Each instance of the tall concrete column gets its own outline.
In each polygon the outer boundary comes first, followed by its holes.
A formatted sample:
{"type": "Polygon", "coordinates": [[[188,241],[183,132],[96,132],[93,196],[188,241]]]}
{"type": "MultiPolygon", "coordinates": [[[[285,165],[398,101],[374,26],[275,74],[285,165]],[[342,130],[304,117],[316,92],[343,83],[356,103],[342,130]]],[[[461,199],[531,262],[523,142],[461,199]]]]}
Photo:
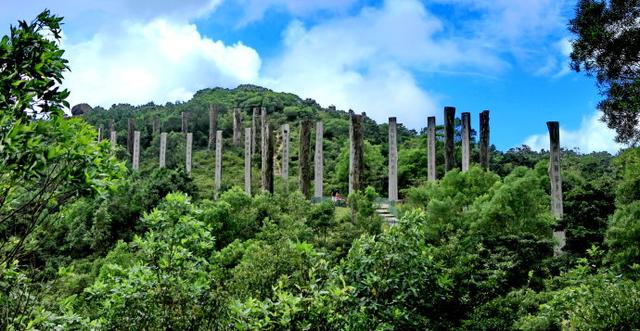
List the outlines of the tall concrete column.
{"type": "Polygon", "coordinates": [[[315,148],[314,161],[314,197],[319,198],[323,196],[323,122],[316,122],[315,148]]]}
{"type": "Polygon", "coordinates": [[[104,126],[101,124],[98,128],[98,134],[97,141],[100,142],[102,141],[103,137],[104,126]]]}
{"type": "Polygon", "coordinates": [[[300,122],[299,141],[299,189],[308,200],[310,197],[310,184],[311,176],[310,153],[310,145],[311,123],[308,119],[305,119],[300,122]]]}
{"type": "Polygon", "coordinates": [[[489,115],[489,112],[490,111],[486,110],[480,113],[480,144],[479,148],[480,156],[480,164],[483,169],[488,170],[490,161],[490,152],[489,148],[490,136],[489,115]]]}
{"type": "Polygon", "coordinates": [[[265,169],[267,165],[266,166],[267,155],[266,157],[267,151],[267,139],[265,126],[269,123],[266,122],[268,121],[267,116],[266,107],[261,107],[261,116],[260,114],[261,122],[260,126],[261,140],[261,169],[265,169]]]}
{"type": "Polygon", "coordinates": [[[134,133],[133,154],[132,159],[133,157],[132,166],[133,170],[139,170],[140,149],[140,131],[135,131],[134,133]]]}
{"type": "Polygon", "coordinates": [[[556,218],[561,219],[563,215],[562,186],[560,160],[560,148],[559,127],[559,123],[554,121],[555,122],[547,122],[549,132],[550,144],[550,159],[549,174],[551,182],[552,211],[556,218]]]}
{"type": "Polygon", "coordinates": [[[215,146],[217,127],[217,120],[219,109],[220,108],[216,105],[210,105],[209,108],[209,124],[208,145],[208,149],[210,149],[215,146]]]}
{"type": "Polygon", "coordinates": [[[251,152],[253,138],[252,131],[253,129],[250,127],[245,129],[244,155],[244,186],[245,192],[249,195],[251,195],[251,172],[252,150],[251,152]]]}
{"type": "Polygon", "coordinates": [[[153,119],[152,126],[152,135],[155,136],[160,132],[160,118],[157,116],[156,115],[153,119]]]}
{"type": "Polygon", "coordinates": [[[398,182],[397,169],[398,165],[397,144],[397,122],[396,117],[389,117],[388,134],[388,143],[389,147],[388,166],[388,201],[398,201],[398,182]]]}
{"type": "Polygon", "coordinates": [[[185,163],[186,171],[189,175],[191,173],[192,165],[192,149],[193,133],[188,132],[186,136],[186,154],[185,163]]]}
{"type": "Polygon", "coordinates": [[[117,132],[114,130],[113,129],[110,133],[110,137],[111,145],[112,149],[115,149],[117,145],[117,132]]]}
{"type": "Polygon", "coordinates": [[[165,168],[166,166],[166,157],[167,137],[167,133],[163,131],[160,135],[160,141],[159,162],[159,167],[161,168],[165,168]]]}
{"type": "Polygon", "coordinates": [[[182,133],[186,133],[189,131],[189,127],[190,113],[188,112],[182,112],[181,114],[181,118],[182,122],[181,123],[181,127],[182,133]]]}
{"type": "Polygon", "coordinates": [[[289,189],[289,165],[290,159],[289,155],[290,137],[290,128],[289,124],[283,124],[281,128],[282,132],[283,146],[282,163],[281,170],[282,168],[281,174],[285,193],[288,193],[289,189]]]}
{"type": "Polygon", "coordinates": [[[128,121],[128,126],[127,147],[127,152],[129,153],[130,157],[132,157],[133,151],[133,143],[134,138],[135,124],[134,119],[129,118],[128,121]]]}
{"type": "Polygon", "coordinates": [[[452,170],[455,166],[454,132],[455,128],[455,107],[445,107],[444,111],[445,123],[445,172],[452,170]]]}
{"type": "Polygon", "coordinates": [[[113,119],[110,119],[109,122],[109,130],[110,132],[115,131],[116,131],[115,127],[115,123],[113,119]]]}
{"type": "Polygon", "coordinates": [[[252,111],[252,120],[251,127],[252,131],[251,150],[251,156],[255,155],[257,141],[257,137],[262,136],[258,134],[258,125],[259,113],[259,109],[258,107],[254,107],[252,111]]]}
{"type": "Polygon", "coordinates": [[[470,166],[470,136],[471,132],[470,131],[471,127],[470,122],[470,113],[464,111],[461,115],[461,140],[462,146],[461,150],[462,154],[462,172],[468,171],[470,166]]]}
{"type": "Polygon", "coordinates": [[[351,128],[352,126],[351,143],[350,164],[352,164],[352,169],[350,169],[351,181],[351,189],[354,191],[359,191],[364,189],[364,173],[363,130],[363,115],[353,115],[351,118],[351,128]]]}
{"type": "Polygon", "coordinates": [[[353,193],[353,183],[354,159],[353,155],[354,151],[353,126],[353,116],[355,115],[353,111],[349,109],[349,157],[348,180],[348,194],[353,193]]]}
{"type": "MultiPolygon", "coordinates": [[[[550,145],[550,153],[549,174],[551,185],[551,208],[554,215],[559,221],[563,216],[563,208],[562,185],[561,172],[560,149],[559,122],[554,121],[546,123],[549,131],[550,145]]],[[[565,231],[560,230],[558,231],[554,231],[553,235],[556,242],[553,253],[557,255],[562,253],[562,250],[566,243],[565,231]]]]}
{"type": "Polygon", "coordinates": [[[220,191],[221,183],[222,158],[222,147],[223,143],[222,138],[222,133],[221,129],[216,131],[215,154],[215,165],[214,182],[214,186],[215,198],[217,199],[220,191]]]}
{"type": "Polygon", "coordinates": [[[266,125],[263,125],[263,137],[264,141],[263,148],[263,155],[262,182],[262,186],[263,190],[273,193],[273,155],[274,151],[273,140],[273,135],[272,130],[270,124],[265,121],[266,125]]]}
{"type": "Polygon", "coordinates": [[[234,110],[233,117],[233,145],[238,147],[241,143],[242,125],[242,117],[241,112],[239,108],[235,108],[234,110]]]}
{"type": "Polygon", "coordinates": [[[436,117],[432,116],[427,118],[427,150],[428,172],[428,181],[435,181],[437,176],[436,171],[436,117]]]}

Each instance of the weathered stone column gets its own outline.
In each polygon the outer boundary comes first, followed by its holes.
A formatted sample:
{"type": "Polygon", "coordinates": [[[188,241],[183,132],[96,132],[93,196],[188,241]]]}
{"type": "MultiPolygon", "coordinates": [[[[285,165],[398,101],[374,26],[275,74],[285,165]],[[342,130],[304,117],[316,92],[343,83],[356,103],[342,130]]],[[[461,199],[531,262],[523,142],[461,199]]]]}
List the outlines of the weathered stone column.
{"type": "Polygon", "coordinates": [[[155,116],[152,123],[152,135],[155,136],[160,132],[160,118],[157,116],[155,116]]]}
{"type": "Polygon", "coordinates": [[[182,133],[187,133],[189,129],[189,125],[190,113],[188,112],[182,112],[181,115],[182,122],[181,123],[181,127],[182,133]]]}
{"type": "Polygon", "coordinates": [[[354,158],[354,154],[353,156],[354,151],[353,128],[353,116],[355,115],[353,111],[349,109],[349,157],[348,180],[348,194],[353,193],[353,184],[354,158]]]}
{"type": "Polygon", "coordinates": [[[135,131],[134,134],[133,153],[132,160],[133,158],[132,165],[133,170],[139,170],[140,149],[140,131],[135,131]]]}
{"type": "Polygon", "coordinates": [[[289,124],[283,124],[281,128],[282,131],[283,147],[281,174],[284,187],[284,192],[288,194],[289,188],[289,165],[290,159],[289,155],[290,135],[290,128],[289,124]]]}
{"type": "Polygon", "coordinates": [[[310,197],[310,183],[311,177],[310,154],[310,145],[311,123],[308,119],[304,119],[300,122],[299,141],[299,189],[308,200],[310,197]]]}
{"type": "Polygon", "coordinates": [[[253,128],[249,127],[250,128],[245,128],[245,133],[244,156],[244,186],[245,192],[249,195],[251,195],[251,188],[252,184],[251,179],[251,172],[252,150],[251,152],[253,138],[252,133],[253,128]]]}
{"type": "Polygon", "coordinates": [[[388,134],[389,155],[388,156],[388,201],[398,201],[398,184],[397,169],[398,165],[397,158],[398,158],[397,151],[397,122],[396,117],[389,117],[388,134]]]}
{"type": "Polygon", "coordinates": [[[117,132],[114,130],[113,129],[110,133],[110,137],[112,149],[115,149],[117,145],[117,132]]]}
{"type": "Polygon", "coordinates": [[[437,176],[436,171],[436,116],[432,116],[427,118],[427,145],[428,177],[428,181],[435,181],[437,176]]]}
{"type": "Polygon", "coordinates": [[[167,137],[167,133],[163,131],[160,135],[160,141],[159,162],[159,167],[161,168],[165,168],[166,166],[166,157],[167,137]]]}
{"type": "Polygon", "coordinates": [[[479,148],[480,156],[480,164],[483,169],[487,170],[489,169],[490,155],[489,145],[490,139],[489,113],[490,111],[486,110],[480,113],[480,144],[479,148]]]}
{"type": "MultiPolygon", "coordinates": [[[[559,122],[552,121],[547,123],[549,132],[550,148],[550,153],[549,174],[551,185],[551,208],[554,215],[559,221],[563,216],[563,208],[562,185],[561,172],[560,149],[559,122]]],[[[565,231],[559,230],[561,231],[554,231],[553,235],[556,241],[556,244],[554,248],[554,254],[559,255],[566,243],[565,231]]]]}
{"type": "Polygon", "coordinates": [[[186,154],[185,163],[186,171],[189,175],[191,173],[192,163],[192,149],[193,133],[188,132],[186,136],[186,154]]]}
{"type": "Polygon", "coordinates": [[[110,119],[109,122],[109,130],[110,132],[115,131],[116,131],[115,128],[115,123],[113,119],[110,119]]]}
{"type": "Polygon", "coordinates": [[[470,131],[471,127],[470,120],[470,112],[463,112],[461,115],[461,140],[462,146],[461,150],[462,158],[462,172],[468,171],[470,166],[470,136],[471,132],[470,131]]]}
{"type": "Polygon", "coordinates": [[[455,130],[455,107],[445,107],[444,111],[445,123],[445,152],[444,156],[445,162],[445,172],[452,170],[455,166],[454,132],[455,130]]]}
{"type": "Polygon", "coordinates": [[[101,124],[98,128],[98,134],[97,141],[100,142],[102,141],[103,137],[104,126],[101,124]]]}
{"type": "Polygon", "coordinates": [[[257,128],[257,124],[259,116],[259,108],[257,107],[253,107],[252,114],[252,122],[251,127],[252,131],[251,150],[251,156],[255,155],[257,141],[257,137],[259,136],[257,128]]]}
{"type": "Polygon", "coordinates": [[[214,185],[215,199],[217,199],[220,191],[221,183],[222,158],[222,147],[223,143],[222,138],[222,133],[221,129],[216,131],[215,154],[215,162],[214,185]]]}
{"type": "Polygon", "coordinates": [[[320,122],[316,122],[315,148],[314,161],[314,197],[321,198],[323,195],[323,135],[323,122],[318,121],[320,122]]]}
{"type": "Polygon", "coordinates": [[[550,157],[549,174],[551,182],[552,211],[556,218],[561,219],[563,216],[562,186],[561,174],[559,130],[559,122],[547,122],[549,132],[550,144],[550,157]]]}
{"type": "Polygon", "coordinates": [[[235,108],[234,110],[233,117],[233,145],[238,147],[241,143],[242,127],[242,117],[241,112],[239,108],[235,108]]]}
{"type": "Polygon", "coordinates": [[[208,147],[209,151],[213,146],[215,146],[217,127],[217,120],[219,109],[220,108],[216,105],[210,105],[209,108],[209,126],[208,143],[208,147]]]}
{"type": "Polygon", "coordinates": [[[364,149],[363,140],[363,115],[354,115],[351,117],[352,135],[351,141],[352,147],[350,155],[350,163],[352,164],[351,175],[351,187],[353,191],[361,191],[364,187],[364,156],[363,147],[364,149]]]}
{"type": "Polygon", "coordinates": [[[273,140],[273,133],[270,124],[266,122],[266,125],[263,125],[263,131],[264,143],[262,147],[264,148],[263,157],[262,180],[262,186],[264,190],[273,193],[273,155],[274,151],[273,140]]]}
{"type": "Polygon", "coordinates": [[[134,138],[135,124],[134,119],[130,118],[128,120],[128,126],[127,147],[127,152],[129,153],[130,157],[132,157],[133,151],[133,142],[134,138]]]}
{"type": "Polygon", "coordinates": [[[262,176],[261,180],[263,185],[265,181],[264,175],[265,177],[265,171],[267,167],[267,137],[266,132],[267,134],[266,126],[268,123],[266,107],[262,107],[261,110],[261,166],[262,176]]]}

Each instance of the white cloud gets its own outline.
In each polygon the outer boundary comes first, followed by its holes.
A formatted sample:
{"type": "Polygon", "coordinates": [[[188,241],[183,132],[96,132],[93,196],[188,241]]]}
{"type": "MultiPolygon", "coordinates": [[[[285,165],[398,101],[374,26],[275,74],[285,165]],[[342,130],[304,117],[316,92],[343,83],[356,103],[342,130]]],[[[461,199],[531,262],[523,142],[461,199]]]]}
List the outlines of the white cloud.
{"type": "Polygon", "coordinates": [[[502,61],[474,43],[455,42],[438,36],[444,29],[443,23],[428,12],[419,1],[401,1],[387,1],[382,8],[365,8],[356,16],[329,20],[306,29],[300,21],[292,22],[284,35],[285,49],[280,56],[266,63],[264,70],[264,84],[278,90],[291,91],[305,97],[310,97],[325,105],[333,104],[342,109],[352,108],[356,111],[364,111],[377,121],[386,121],[391,114],[411,128],[422,127],[426,115],[432,115],[437,111],[435,98],[418,85],[413,74],[414,70],[429,72],[443,70],[482,72],[500,71],[506,66],[502,61]]]}
{"type": "MultiPolygon", "coordinates": [[[[562,123],[560,123],[560,143],[563,148],[572,149],[578,148],[580,152],[586,153],[604,151],[615,153],[625,146],[614,141],[615,137],[615,131],[608,128],[605,123],[600,120],[600,113],[597,111],[592,114],[583,118],[579,128],[575,130],[566,130],[562,128],[562,123]]],[[[528,137],[523,143],[529,146],[534,150],[549,150],[549,139],[548,134],[539,134],[528,137]]]]}
{"type": "Polygon", "coordinates": [[[98,32],[89,40],[78,43],[63,42],[72,71],[66,75],[64,86],[71,91],[70,100],[71,105],[81,102],[108,107],[112,104],[123,102],[135,104],[142,104],[152,101],[159,103],[188,99],[199,89],[215,86],[231,87],[240,83],[257,80],[261,62],[256,51],[240,43],[229,45],[201,36],[195,25],[177,23],[161,19],[157,19],[147,23],[123,22],[118,29],[98,32]]]}

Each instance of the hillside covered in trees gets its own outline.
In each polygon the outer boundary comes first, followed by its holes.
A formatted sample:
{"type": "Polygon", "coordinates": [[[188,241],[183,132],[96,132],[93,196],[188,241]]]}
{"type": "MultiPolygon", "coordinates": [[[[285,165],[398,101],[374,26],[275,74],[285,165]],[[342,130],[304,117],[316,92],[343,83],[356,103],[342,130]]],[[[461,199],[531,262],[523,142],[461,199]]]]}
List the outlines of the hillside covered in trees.
{"type": "MultiPolygon", "coordinates": [[[[475,165],[468,171],[438,169],[439,179],[430,183],[426,177],[426,134],[398,127],[400,203],[395,205],[400,222],[390,227],[375,213],[377,199],[386,195],[387,151],[387,125],[364,120],[365,189],[349,195],[345,207],[328,200],[309,201],[297,189],[297,130],[300,119],[322,120],[325,127],[325,196],[333,188],[348,192],[348,113],[288,94],[248,85],[232,89],[213,88],[199,91],[189,102],[159,105],[97,107],[80,116],[64,117],[66,91],[52,88],[67,66],[55,43],[41,35],[44,29],[59,37],[60,19],[45,12],[32,24],[23,24],[0,43],[0,158],[0,329],[75,330],[528,330],[638,329],[640,325],[640,149],[630,148],[614,156],[607,153],[581,154],[566,150],[561,154],[565,215],[557,222],[550,210],[548,154],[522,147],[503,152],[492,149],[489,172],[475,165]],[[233,145],[231,109],[240,108],[247,127],[253,107],[266,107],[273,127],[288,123],[292,126],[290,179],[276,178],[275,194],[258,190],[259,163],[254,161],[255,195],[242,191],[243,147],[233,145]],[[208,148],[208,106],[219,105],[218,128],[224,132],[223,183],[220,196],[214,200],[213,183],[214,152],[208,148]],[[130,118],[141,132],[141,170],[131,170],[125,135],[130,118]],[[194,136],[193,170],[185,173],[181,113],[192,113],[188,129],[194,136]],[[156,117],[160,119],[161,131],[168,132],[167,168],[158,168],[159,137],[151,129],[156,117]],[[112,119],[119,136],[115,150],[107,139],[97,143],[98,127],[108,128],[112,119]],[[553,230],[564,229],[568,238],[562,254],[554,254],[553,230]]],[[[477,147],[473,143],[472,160],[477,160],[477,147]]],[[[442,138],[436,149],[442,151],[442,138]]]]}

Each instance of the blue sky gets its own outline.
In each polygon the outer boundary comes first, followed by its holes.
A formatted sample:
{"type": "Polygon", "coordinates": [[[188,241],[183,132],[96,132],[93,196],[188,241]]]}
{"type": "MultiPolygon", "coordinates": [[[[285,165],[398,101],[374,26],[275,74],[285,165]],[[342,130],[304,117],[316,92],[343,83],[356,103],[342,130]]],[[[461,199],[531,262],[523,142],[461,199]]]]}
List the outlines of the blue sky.
{"type": "Polygon", "coordinates": [[[162,0],[154,1],[122,0],[101,1],[65,0],[1,0],[0,5],[0,24],[5,32],[18,19],[32,18],[45,7],[65,17],[63,46],[71,67],[64,84],[71,92],[70,103],[86,102],[107,107],[120,101],[135,104],[187,100],[199,89],[216,86],[233,87],[243,83],[251,83],[316,99],[322,105],[363,112],[380,122],[394,115],[407,127],[419,129],[425,125],[427,116],[436,115],[441,121],[443,107],[450,105],[472,113],[472,126],[477,127],[478,112],[491,109],[491,142],[503,150],[526,143],[536,149],[547,148],[546,121],[560,120],[562,145],[585,152],[605,150],[615,152],[620,146],[613,142],[614,133],[600,122],[596,107],[600,98],[592,79],[568,70],[568,55],[571,50],[571,35],[565,28],[574,11],[575,0],[387,0],[371,1],[349,0],[162,0]]]}

